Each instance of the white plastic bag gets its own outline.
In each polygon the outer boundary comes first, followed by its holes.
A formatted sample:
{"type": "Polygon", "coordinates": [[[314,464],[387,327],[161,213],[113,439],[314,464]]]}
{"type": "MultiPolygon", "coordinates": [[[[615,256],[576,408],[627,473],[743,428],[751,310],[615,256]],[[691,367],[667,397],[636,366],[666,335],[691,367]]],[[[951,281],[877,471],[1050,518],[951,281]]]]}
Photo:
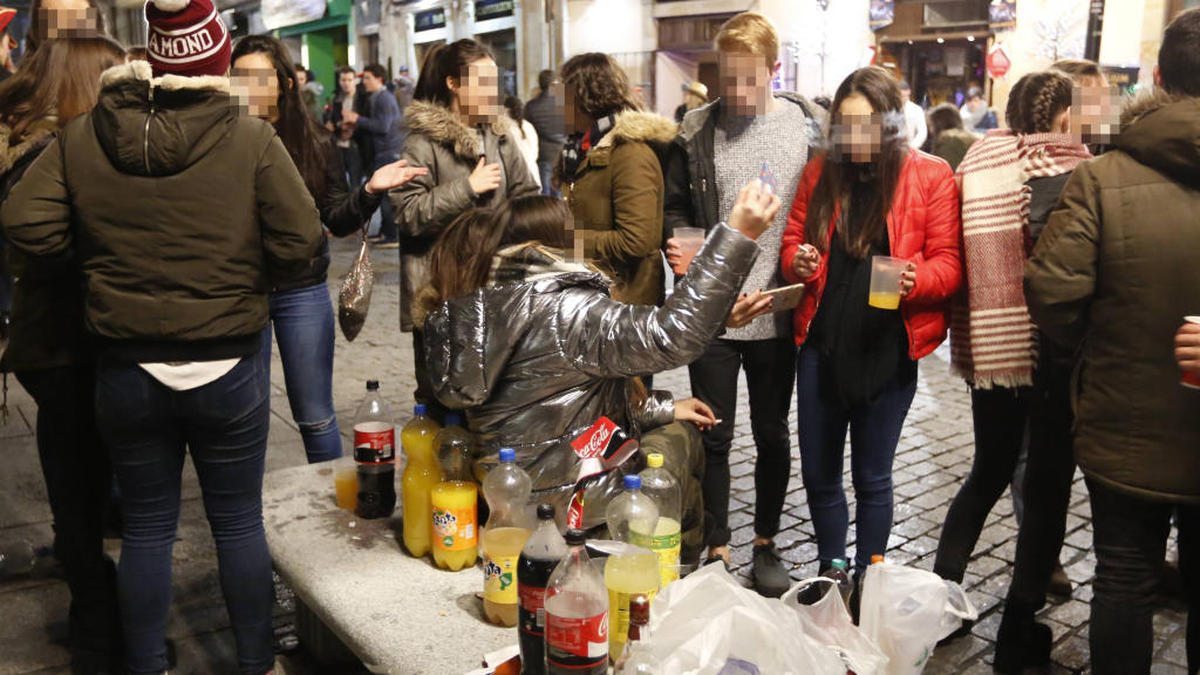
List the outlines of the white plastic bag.
{"type": "Polygon", "coordinates": [[[802,580],[780,598],[785,605],[800,615],[805,633],[840,657],[846,670],[857,675],[885,675],[888,658],[853,622],[834,580],[822,577],[802,580]],[[819,601],[811,605],[801,604],[798,598],[801,591],[813,584],[819,584],[826,589],[819,601]]]}
{"type": "Polygon", "coordinates": [[[767,599],[742,586],[720,565],[710,565],[668,586],[656,597],[651,609],[650,634],[647,646],[661,661],[664,673],[675,675],[845,675],[846,667],[838,656],[805,634],[800,616],[777,599],[767,599]]]}
{"type": "Polygon", "coordinates": [[[889,660],[886,671],[887,675],[920,675],[937,643],[959,628],[963,619],[975,620],[979,614],[960,585],[944,580],[932,572],[885,562],[869,565],[863,581],[860,609],[860,626],[864,634],[876,643],[889,660]]]}

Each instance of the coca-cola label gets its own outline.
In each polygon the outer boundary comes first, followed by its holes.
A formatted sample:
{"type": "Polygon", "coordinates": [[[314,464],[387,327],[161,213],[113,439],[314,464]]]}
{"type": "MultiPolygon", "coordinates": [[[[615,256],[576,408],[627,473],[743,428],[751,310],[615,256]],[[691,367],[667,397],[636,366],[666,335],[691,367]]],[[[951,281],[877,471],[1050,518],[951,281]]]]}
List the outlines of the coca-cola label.
{"type": "Polygon", "coordinates": [[[583,529],[583,521],[584,499],[585,489],[576,489],[571,496],[568,508],[566,520],[568,529],[583,529]]]}
{"type": "Polygon", "coordinates": [[[360,464],[381,464],[394,463],[395,457],[395,436],[394,427],[384,423],[369,423],[355,426],[354,435],[354,457],[356,462],[360,464]]]}
{"type": "Polygon", "coordinates": [[[519,606],[522,611],[520,619],[520,626],[521,630],[537,635],[543,635],[545,624],[545,613],[544,606],[546,591],[544,587],[531,586],[518,583],[519,606]]]}
{"type": "Polygon", "coordinates": [[[581,459],[591,459],[603,456],[614,434],[618,429],[617,425],[606,417],[601,417],[586,431],[570,444],[581,459]]]}
{"type": "Polygon", "coordinates": [[[607,658],[608,650],[608,613],[604,612],[587,618],[570,618],[547,614],[546,619],[546,641],[551,660],[571,656],[587,659],[607,658]]]}

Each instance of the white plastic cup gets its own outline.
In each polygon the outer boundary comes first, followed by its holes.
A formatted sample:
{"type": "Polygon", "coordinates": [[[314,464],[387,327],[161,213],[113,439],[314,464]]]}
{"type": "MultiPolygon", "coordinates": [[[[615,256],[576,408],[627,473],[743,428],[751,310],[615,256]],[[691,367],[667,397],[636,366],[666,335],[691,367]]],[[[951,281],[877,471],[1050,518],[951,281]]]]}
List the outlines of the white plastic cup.
{"type": "Polygon", "coordinates": [[[681,276],[686,274],[691,262],[701,249],[705,241],[705,231],[701,228],[682,227],[674,229],[674,237],[678,242],[681,252],[681,260],[672,267],[675,274],[681,276]]]}
{"type": "Polygon", "coordinates": [[[900,303],[901,275],[907,266],[908,262],[902,259],[885,256],[873,256],[872,261],[872,269],[868,304],[879,309],[892,310],[898,309],[900,303]]]}

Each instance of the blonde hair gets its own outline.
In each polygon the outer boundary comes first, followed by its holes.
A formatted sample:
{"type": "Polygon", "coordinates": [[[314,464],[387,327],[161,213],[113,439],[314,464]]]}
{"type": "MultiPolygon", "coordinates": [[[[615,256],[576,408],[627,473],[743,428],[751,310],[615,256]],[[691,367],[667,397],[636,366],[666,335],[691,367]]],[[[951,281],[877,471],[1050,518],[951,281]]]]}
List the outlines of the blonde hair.
{"type": "Polygon", "coordinates": [[[779,60],[779,36],[774,24],[763,14],[756,12],[744,12],[731,18],[722,25],[715,39],[716,50],[724,52],[749,53],[764,59],[769,70],[774,68],[775,63],[779,60]]]}

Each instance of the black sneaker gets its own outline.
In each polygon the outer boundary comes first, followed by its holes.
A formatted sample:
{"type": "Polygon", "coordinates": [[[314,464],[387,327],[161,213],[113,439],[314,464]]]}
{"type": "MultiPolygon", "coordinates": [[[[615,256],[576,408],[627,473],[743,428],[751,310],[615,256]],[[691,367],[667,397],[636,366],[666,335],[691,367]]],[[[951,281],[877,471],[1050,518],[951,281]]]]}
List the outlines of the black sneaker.
{"type": "Polygon", "coordinates": [[[785,565],[777,548],[773,542],[767,544],[754,546],[752,561],[752,577],[754,581],[755,590],[763,596],[776,598],[781,596],[789,589],[792,583],[785,565]]]}

